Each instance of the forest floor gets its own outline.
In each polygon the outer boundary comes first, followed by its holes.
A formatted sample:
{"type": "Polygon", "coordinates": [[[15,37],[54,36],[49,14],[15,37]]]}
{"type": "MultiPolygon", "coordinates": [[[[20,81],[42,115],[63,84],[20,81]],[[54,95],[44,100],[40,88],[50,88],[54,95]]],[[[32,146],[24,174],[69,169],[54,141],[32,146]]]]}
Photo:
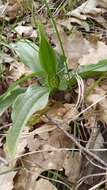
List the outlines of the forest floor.
{"type": "MultiPolygon", "coordinates": [[[[107,190],[107,1],[105,0],[31,0],[0,0],[0,190],[107,190]],[[76,80],[75,84],[67,88],[62,75],[59,77],[62,82],[63,89],[55,91],[49,97],[47,106],[43,106],[42,111],[32,112],[25,128],[21,132],[17,145],[14,157],[10,155],[7,147],[11,147],[10,154],[16,143],[13,139],[17,138],[17,134],[21,124],[20,124],[27,109],[30,110],[31,108],[27,107],[29,95],[24,90],[35,84],[41,84],[41,80],[36,77],[31,77],[31,72],[29,67],[33,67],[36,61],[34,48],[30,47],[28,42],[31,42],[39,47],[39,43],[38,21],[42,23],[49,42],[55,51],[59,55],[65,54],[68,72],[68,76],[73,70],[76,80]],[[9,142],[6,144],[6,139],[16,123],[19,128],[9,138],[9,142]],[[23,92],[17,99],[16,95],[11,93],[15,92],[16,88],[20,87],[23,92]],[[17,51],[13,51],[12,46],[17,47],[17,51]],[[79,74],[78,68],[84,69],[79,74]],[[55,24],[53,28],[54,20],[55,24]],[[21,98],[23,95],[23,101],[21,98]]],[[[73,76],[69,76],[71,81],[73,76]]],[[[45,105],[46,97],[43,101],[45,105]]],[[[48,59],[47,54],[45,59],[48,59]]]]}

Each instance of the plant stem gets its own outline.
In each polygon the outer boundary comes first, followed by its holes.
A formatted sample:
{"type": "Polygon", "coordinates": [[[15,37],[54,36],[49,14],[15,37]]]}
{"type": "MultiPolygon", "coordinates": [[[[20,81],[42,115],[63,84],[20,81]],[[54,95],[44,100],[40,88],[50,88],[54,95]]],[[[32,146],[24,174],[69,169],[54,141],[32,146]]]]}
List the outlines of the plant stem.
{"type": "Polygon", "coordinates": [[[55,21],[51,11],[48,4],[47,0],[43,0],[46,7],[49,15],[51,19],[53,26],[56,32],[57,37],[62,51],[62,53],[65,59],[65,65],[66,67],[69,80],[70,80],[70,77],[69,70],[66,57],[64,49],[60,35],[55,21]]]}

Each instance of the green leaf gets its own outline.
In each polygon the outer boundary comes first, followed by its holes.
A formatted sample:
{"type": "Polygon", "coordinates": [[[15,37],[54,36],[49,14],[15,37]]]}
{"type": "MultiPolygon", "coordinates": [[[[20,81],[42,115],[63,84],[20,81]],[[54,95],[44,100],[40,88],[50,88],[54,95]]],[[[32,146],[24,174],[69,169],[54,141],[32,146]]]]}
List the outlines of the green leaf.
{"type": "Polygon", "coordinates": [[[104,72],[107,72],[107,60],[103,60],[101,61],[96,64],[92,64],[84,66],[81,66],[78,70],[79,75],[84,78],[92,77],[96,76],[94,77],[101,75],[102,75],[102,72],[104,75],[104,72]]]}
{"type": "Polygon", "coordinates": [[[39,22],[39,28],[40,42],[39,55],[40,63],[42,67],[48,75],[56,75],[57,60],[55,52],[53,48],[49,42],[48,43],[48,39],[47,39],[42,26],[39,22]]]}
{"type": "Polygon", "coordinates": [[[49,75],[48,78],[48,84],[50,88],[51,91],[56,90],[57,90],[60,82],[59,77],[58,75],[49,75]]]}
{"type": "Polygon", "coordinates": [[[23,41],[19,41],[15,43],[12,43],[11,45],[12,49],[17,53],[23,63],[27,66],[34,72],[39,72],[43,71],[43,70],[40,64],[39,59],[38,50],[38,46],[31,42],[27,40],[28,41],[21,40],[23,41]]]}
{"type": "Polygon", "coordinates": [[[18,89],[14,89],[14,90],[9,92],[7,96],[7,93],[5,93],[1,96],[0,97],[0,117],[2,115],[4,111],[6,111],[7,108],[11,106],[17,97],[19,95],[25,92],[25,89],[21,88],[16,88],[18,89]]]}
{"type": "Polygon", "coordinates": [[[26,125],[27,122],[32,114],[40,110],[44,109],[48,102],[49,92],[49,91],[47,88],[43,87],[39,87],[35,85],[29,87],[27,91],[23,94],[17,97],[17,98],[13,106],[12,116],[13,126],[9,131],[7,137],[6,141],[7,149],[8,152],[10,156],[14,157],[16,153],[16,146],[21,133],[23,129],[26,125]]]}
{"type": "MultiPolygon", "coordinates": [[[[103,60],[97,63],[98,64],[93,64],[82,66],[80,66],[77,70],[77,72],[83,79],[87,79],[93,77],[99,77],[106,73],[107,73],[107,60],[103,60]]],[[[70,84],[68,85],[72,86],[76,84],[77,82],[75,76],[75,74],[74,74],[70,81],[70,84]]]]}

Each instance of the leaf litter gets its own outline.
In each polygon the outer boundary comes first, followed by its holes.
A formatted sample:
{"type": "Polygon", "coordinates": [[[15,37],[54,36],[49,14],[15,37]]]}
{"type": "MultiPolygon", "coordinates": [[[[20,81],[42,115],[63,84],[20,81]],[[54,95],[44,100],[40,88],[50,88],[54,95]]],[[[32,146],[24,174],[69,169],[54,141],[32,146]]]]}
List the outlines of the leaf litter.
{"type": "MultiPolygon", "coordinates": [[[[107,158],[106,152],[101,151],[102,149],[106,149],[107,133],[106,127],[107,123],[107,117],[106,78],[103,78],[99,83],[94,85],[88,95],[84,97],[82,104],[78,109],[74,109],[77,100],[78,92],[78,88],[73,89],[73,94],[71,91],[61,95],[61,93],[56,101],[55,99],[49,101],[49,105],[44,112],[33,115],[35,119],[31,125],[28,123],[27,130],[24,130],[21,136],[17,153],[11,172],[0,175],[0,189],[13,190],[11,189],[18,190],[22,189],[31,190],[45,189],[52,190],[64,189],[65,185],[71,189],[87,190],[92,188],[92,186],[96,185],[105,178],[106,180],[106,171],[103,166],[94,159],[85,153],[83,155],[81,152],[71,139],[56,125],[50,122],[51,118],[59,123],[64,124],[64,129],[67,133],[72,134],[79,143],[90,150],[94,149],[94,154],[98,156],[100,160],[106,162],[107,158]],[[16,172],[14,168],[21,166],[21,169],[16,172]],[[93,176],[98,173],[102,174],[95,178],[93,176]],[[52,171],[54,174],[52,178],[50,176],[52,171]],[[82,181],[83,177],[87,179],[82,181]],[[87,108],[92,105],[94,105],[88,109],[87,108]],[[89,174],[90,178],[86,178],[89,174]],[[74,119],[79,115],[76,120],[74,119]],[[67,122],[68,119],[71,122],[67,122]]],[[[89,0],[84,2],[63,16],[63,10],[61,10],[62,16],[56,19],[66,54],[68,59],[69,69],[76,69],[81,65],[95,64],[102,60],[107,59],[107,48],[106,41],[101,36],[100,40],[97,36],[96,32],[91,34],[91,24],[87,22],[87,19],[91,19],[97,22],[93,27],[105,30],[105,38],[106,36],[106,30],[107,24],[106,20],[107,4],[105,0],[89,0]],[[85,30],[85,36],[82,32],[81,27],[85,30]],[[68,16],[65,20],[64,16],[68,16]],[[89,32],[88,37],[87,36],[87,31],[89,32]]],[[[9,1],[6,3],[0,1],[0,20],[8,22],[13,21],[19,16],[23,23],[19,22],[14,31],[8,32],[16,38],[12,42],[17,39],[18,35],[27,39],[32,39],[37,38],[37,32],[33,27],[31,23],[31,16],[24,15],[24,9],[22,1],[14,0],[16,1],[9,1]]],[[[28,69],[20,63],[19,59],[15,57],[5,48],[5,54],[3,55],[4,59],[0,58],[0,64],[9,64],[9,69],[10,73],[8,77],[15,81],[24,75],[28,74],[28,69]]],[[[51,43],[55,44],[55,49],[60,53],[60,48],[57,42],[56,37],[51,28],[45,12],[41,12],[40,17],[44,19],[45,26],[51,43]]],[[[34,2],[35,6],[37,12],[43,10],[39,1],[34,2]]],[[[89,80],[84,81],[85,93],[90,86],[89,80]]],[[[12,160],[7,157],[6,151],[5,151],[5,157],[11,166],[12,160]]],[[[7,129],[1,130],[0,138],[2,137],[2,133],[7,133],[7,129]]],[[[1,148],[5,150],[5,147],[3,139],[1,142],[1,148]]],[[[9,169],[9,166],[2,165],[3,168],[9,169]]],[[[96,83],[96,79],[92,79],[92,84],[96,83]]],[[[10,122],[10,118],[8,118],[8,122],[10,122]]],[[[2,154],[0,158],[4,158],[2,154]]],[[[50,5],[53,3],[51,0],[50,5]]],[[[10,109],[8,115],[11,111],[10,109]]]]}

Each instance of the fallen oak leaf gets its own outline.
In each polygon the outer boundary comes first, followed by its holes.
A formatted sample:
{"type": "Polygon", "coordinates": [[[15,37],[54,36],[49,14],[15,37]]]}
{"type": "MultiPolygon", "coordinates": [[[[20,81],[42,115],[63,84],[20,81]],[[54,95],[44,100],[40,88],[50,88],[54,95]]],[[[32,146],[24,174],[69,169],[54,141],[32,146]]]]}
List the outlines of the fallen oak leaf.
{"type": "Polygon", "coordinates": [[[43,179],[39,179],[35,184],[35,190],[44,190],[42,189],[46,190],[44,189],[49,190],[57,190],[57,189],[49,180],[43,179]]]}
{"type": "Polygon", "coordinates": [[[84,54],[79,60],[79,64],[81,65],[94,64],[95,64],[102,60],[107,59],[107,45],[104,44],[106,43],[99,41],[98,41],[96,45],[89,48],[88,53],[84,54]]]}
{"type": "Polygon", "coordinates": [[[20,25],[16,27],[15,30],[18,34],[25,37],[36,38],[37,38],[37,34],[36,30],[34,30],[32,26],[24,26],[20,25]]]}
{"type": "MultiPolygon", "coordinates": [[[[103,19],[102,13],[106,13],[107,9],[107,2],[104,0],[98,1],[100,0],[88,0],[81,5],[75,9],[69,12],[68,13],[69,16],[75,17],[79,19],[79,20],[83,20],[84,22],[87,18],[91,18],[95,20],[99,23],[106,28],[107,28],[107,24],[105,19],[103,19]]],[[[82,26],[82,21],[81,24],[82,26]]]]}
{"type": "Polygon", "coordinates": [[[15,176],[17,172],[13,171],[12,171],[8,173],[9,172],[6,173],[5,171],[7,170],[8,172],[9,168],[10,167],[6,167],[2,166],[1,172],[1,174],[4,170],[5,174],[0,175],[0,189],[2,190],[6,189],[7,190],[12,190],[14,188],[14,184],[13,179],[15,176]]]}
{"type": "Polygon", "coordinates": [[[89,15],[89,14],[96,15],[100,13],[105,12],[105,9],[103,9],[99,7],[97,9],[98,1],[99,0],[88,0],[80,6],[75,9],[67,14],[70,16],[73,16],[83,20],[86,20],[89,15]]]}

